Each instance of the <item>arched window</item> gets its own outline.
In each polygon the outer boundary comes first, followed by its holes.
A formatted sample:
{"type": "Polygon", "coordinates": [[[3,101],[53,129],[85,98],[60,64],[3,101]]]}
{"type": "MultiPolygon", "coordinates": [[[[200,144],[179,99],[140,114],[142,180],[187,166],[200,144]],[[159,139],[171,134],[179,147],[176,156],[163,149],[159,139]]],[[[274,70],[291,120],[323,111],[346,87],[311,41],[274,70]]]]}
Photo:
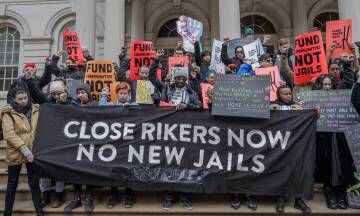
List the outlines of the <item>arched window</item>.
{"type": "Polygon", "coordinates": [[[324,13],[323,13],[314,18],[313,22],[313,26],[317,28],[323,32],[326,32],[326,22],[329,21],[339,20],[339,14],[335,12],[326,12],[324,13]]]}
{"type": "Polygon", "coordinates": [[[253,29],[255,34],[275,34],[276,32],[276,31],[273,25],[269,20],[262,16],[256,15],[251,15],[241,18],[240,22],[241,24],[241,29],[243,30],[249,27],[253,29]]]}
{"type": "Polygon", "coordinates": [[[159,38],[176,37],[180,37],[180,36],[177,32],[177,23],[176,23],[178,19],[176,18],[168,21],[164,24],[161,27],[158,33],[157,37],[159,38]]]}
{"type": "Polygon", "coordinates": [[[12,27],[8,26],[0,27],[0,91],[7,91],[13,81],[18,78],[18,66],[19,62],[20,44],[20,34],[18,30],[12,27]]]}

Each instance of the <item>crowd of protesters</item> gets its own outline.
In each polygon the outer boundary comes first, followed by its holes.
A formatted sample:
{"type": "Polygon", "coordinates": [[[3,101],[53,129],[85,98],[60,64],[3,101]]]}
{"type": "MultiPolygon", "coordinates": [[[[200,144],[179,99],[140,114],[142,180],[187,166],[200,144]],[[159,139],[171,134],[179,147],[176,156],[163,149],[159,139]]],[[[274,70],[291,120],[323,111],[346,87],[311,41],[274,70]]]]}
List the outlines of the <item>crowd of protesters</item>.
{"type": "MultiPolygon", "coordinates": [[[[29,184],[35,208],[38,215],[44,215],[43,207],[51,204],[54,209],[64,205],[64,183],[55,179],[45,178],[39,180],[34,176],[32,147],[36,130],[39,112],[39,105],[44,103],[79,106],[139,106],[135,101],[135,82],[128,77],[131,59],[126,56],[127,48],[121,48],[119,61],[116,65],[116,101],[108,102],[109,89],[103,89],[99,102],[92,100],[90,86],[86,83],[76,88],[76,97],[72,99],[67,90],[67,80],[83,80],[85,75],[84,66],[77,65],[73,59],[67,58],[63,68],[58,66],[59,60],[63,53],[59,52],[45,60],[45,71],[41,77],[36,76],[36,65],[31,63],[25,64],[22,77],[12,83],[7,96],[7,105],[1,109],[3,136],[7,143],[8,180],[5,203],[5,215],[11,215],[20,172],[22,164],[26,164],[29,184]],[[55,197],[50,191],[54,183],[55,197]],[[47,86],[46,94],[42,89],[47,86]]],[[[155,107],[162,101],[175,105],[176,110],[201,111],[203,106],[202,102],[201,83],[207,83],[211,85],[215,83],[215,71],[210,69],[211,51],[200,52],[199,40],[195,45],[195,51],[194,55],[185,52],[180,42],[175,49],[175,56],[189,56],[191,63],[188,71],[179,70],[174,75],[173,84],[165,75],[161,80],[157,75],[157,70],[162,68],[160,60],[164,53],[162,49],[157,51],[151,67],[144,65],[139,70],[140,80],[149,80],[156,89],[152,95],[155,107]]],[[[348,186],[354,183],[354,168],[349,150],[343,133],[317,133],[316,164],[315,176],[317,181],[323,183],[327,207],[331,209],[347,209],[346,190],[348,186]]],[[[294,52],[289,38],[281,38],[278,43],[278,49],[274,55],[266,53],[259,57],[259,63],[262,68],[278,66],[281,77],[281,81],[277,91],[277,99],[271,103],[271,110],[298,110],[303,109],[303,102],[294,99],[293,92],[303,91],[293,84],[293,76],[294,52]]],[[[359,60],[356,54],[356,47],[352,45],[353,55],[343,55],[340,59],[329,59],[329,74],[320,76],[309,85],[313,90],[353,89],[352,102],[358,113],[360,112],[360,85],[359,60]]],[[[244,49],[239,46],[234,49],[235,57],[230,58],[227,53],[229,38],[225,38],[220,58],[225,65],[226,74],[250,76],[254,75],[253,70],[245,57],[244,49]]],[[[86,212],[91,213],[94,209],[94,186],[86,185],[84,200],[81,199],[82,185],[73,185],[73,198],[66,206],[64,211],[69,212],[84,205],[86,212]]],[[[161,205],[164,210],[170,209],[177,194],[182,206],[186,209],[192,209],[192,203],[190,194],[173,191],[167,191],[161,205]]],[[[119,199],[119,189],[112,186],[106,208],[113,209],[119,199]]],[[[131,208],[135,202],[135,193],[129,188],[125,188],[124,203],[126,208],[131,208]]],[[[310,213],[311,209],[302,198],[293,197],[295,201],[294,207],[305,213],[310,213]]],[[[257,209],[256,195],[246,194],[245,198],[248,207],[253,210],[257,209]]],[[[280,213],[284,212],[285,202],[286,197],[276,197],[276,211],[280,213]]],[[[232,194],[231,207],[236,209],[240,207],[242,196],[238,194],[232,194]]],[[[213,97],[213,90],[209,88],[206,93],[210,109],[213,97]]],[[[87,49],[83,48],[85,62],[94,60],[87,49]]],[[[244,36],[250,36],[254,34],[251,29],[247,29],[244,36]]],[[[270,39],[267,35],[264,44],[270,39]]]]}

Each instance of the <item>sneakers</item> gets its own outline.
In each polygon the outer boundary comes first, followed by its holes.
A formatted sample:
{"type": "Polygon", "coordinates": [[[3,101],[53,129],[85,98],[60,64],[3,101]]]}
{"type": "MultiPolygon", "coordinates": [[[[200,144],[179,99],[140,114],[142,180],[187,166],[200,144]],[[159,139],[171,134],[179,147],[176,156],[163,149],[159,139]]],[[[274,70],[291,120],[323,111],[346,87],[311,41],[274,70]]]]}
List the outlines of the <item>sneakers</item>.
{"type": "Polygon", "coordinates": [[[131,195],[126,195],[124,200],[124,204],[125,208],[132,208],[133,206],[133,196],[131,195]]]}
{"type": "Polygon", "coordinates": [[[304,199],[299,198],[295,198],[294,208],[299,210],[303,212],[302,213],[306,214],[310,214],[311,212],[311,210],[303,200],[304,199]]]}
{"type": "Polygon", "coordinates": [[[188,210],[192,210],[193,208],[191,200],[187,199],[180,199],[180,204],[184,209],[188,210]]]}
{"type": "Polygon", "coordinates": [[[89,214],[93,212],[94,208],[93,199],[91,198],[86,198],[84,202],[84,208],[86,213],[89,214]]]}
{"type": "Polygon", "coordinates": [[[162,203],[161,209],[162,208],[164,210],[170,210],[172,206],[172,200],[164,199],[162,203]]]}
{"type": "Polygon", "coordinates": [[[63,195],[63,193],[56,193],[55,198],[55,199],[52,203],[52,208],[59,208],[63,203],[62,199],[63,195]]]}
{"type": "Polygon", "coordinates": [[[42,198],[42,207],[44,207],[50,204],[51,203],[50,192],[51,191],[45,191],[44,193],[43,191],[42,198]]]}
{"type": "Polygon", "coordinates": [[[240,198],[239,195],[233,195],[231,202],[231,207],[236,210],[237,209],[239,209],[241,204],[240,198]]]}
{"type": "Polygon", "coordinates": [[[107,208],[110,209],[114,208],[117,202],[117,198],[114,196],[110,196],[110,197],[107,203],[107,208]]]}
{"type": "Polygon", "coordinates": [[[276,209],[277,213],[282,214],[280,213],[284,213],[285,203],[285,198],[283,197],[277,197],[276,209]]]}
{"type": "Polygon", "coordinates": [[[75,209],[81,207],[82,207],[82,205],[81,200],[77,199],[79,200],[73,200],[64,208],[64,212],[67,213],[71,213],[73,209],[75,209]]]}
{"type": "Polygon", "coordinates": [[[257,203],[253,196],[247,196],[247,204],[248,208],[249,208],[254,211],[257,210],[257,203]]]}

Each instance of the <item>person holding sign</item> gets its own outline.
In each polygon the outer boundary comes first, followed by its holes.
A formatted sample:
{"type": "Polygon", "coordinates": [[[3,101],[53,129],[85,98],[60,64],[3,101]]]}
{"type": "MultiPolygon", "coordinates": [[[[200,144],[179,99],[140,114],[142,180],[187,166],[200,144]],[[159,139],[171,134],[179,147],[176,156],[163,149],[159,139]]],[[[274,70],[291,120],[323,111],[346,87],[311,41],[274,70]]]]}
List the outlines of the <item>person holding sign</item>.
{"type": "MultiPolygon", "coordinates": [[[[326,132],[318,132],[316,139],[317,144],[316,147],[316,165],[315,176],[318,182],[324,183],[323,189],[325,194],[327,207],[330,209],[347,209],[348,205],[346,199],[346,190],[348,186],[354,183],[353,172],[355,171],[353,166],[352,157],[348,147],[344,133],[326,132]]],[[[315,90],[335,90],[337,85],[335,78],[330,75],[326,74],[321,76],[317,79],[313,88],[315,90]]]]}
{"type": "Polygon", "coordinates": [[[224,41],[221,52],[221,58],[222,62],[226,65],[235,64],[237,68],[237,70],[240,69],[241,65],[245,62],[243,62],[245,57],[244,49],[240,46],[236,47],[234,51],[235,53],[235,57],[231,59],[229,57],[227,52],[228,46],[228,44],[230,40],[229,38],[225,38],[224,41]]]}
{"type": "Polygon", "coordinates": [[[62,51],[58,51],[57,54],[52,56],[51,62],[48,69],[54,76],[63,78],[64,79],[69,79],[82,80],[84,77],[84,73],[79,71],[75,60],[70,58],[66,59],[65,65],[65,69],[62,69],[58,67],[58,62],[63,53],[62,51]]]}
{"type": "Polygon", "coordinates": [[[206,73],[209,69],[211,60],[211,52],[206,50],[202,53],[200,53],[200,42],[198,41],[196,41],[194,45],[195,49],[195,55],[196,65],[200,67],[200,71],[203,78],[204,78],[206,73]]]}

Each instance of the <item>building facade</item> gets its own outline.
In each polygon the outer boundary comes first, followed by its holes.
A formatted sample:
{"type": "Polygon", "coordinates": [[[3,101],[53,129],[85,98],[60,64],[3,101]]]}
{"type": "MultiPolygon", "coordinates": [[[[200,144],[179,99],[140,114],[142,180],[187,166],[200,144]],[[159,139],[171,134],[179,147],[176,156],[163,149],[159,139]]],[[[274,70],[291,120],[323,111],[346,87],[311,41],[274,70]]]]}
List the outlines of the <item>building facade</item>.
{"type": "MultiPolygon", "coordinates": [[[[355,24],[360,23],[360,15],[357,11],[360,7],[360,0],[49,0],[1,0],[0,5],[0,105],[5,102],[6,92],[12,81],[20,75],[24,63],[33,62],[37,64],[39,75],[43,72],[45,57],[53,54],[64,47],[62,35],[65,30],[76,30],[79,34],[82,46],[86,46],[94,57],[100,59],[111,59],[117,62],[117,56],[122,46],[129,46],[131,40],[153,40],[157,48],[163,48],[170,54],[180,39],[176,31],[176,19],[181,15],[191,16],[204,24],[203,44],[206,49],[210,49],[212,40],[226,37],[235,38],[241,36],[241,30],[248,26],[252,27],[255,31],[256,36],[261,38],[268,34],[272,36],[271,42],[272,50],[276,49],[278,39],[282,37],[289,37],[314,30],[321,29],[324,33],[326,21],[342,18],[351,18],[355,24]]],[[[353,35],[354,41],[360,41],[360,26],[354,25],[353,35]]]]}

